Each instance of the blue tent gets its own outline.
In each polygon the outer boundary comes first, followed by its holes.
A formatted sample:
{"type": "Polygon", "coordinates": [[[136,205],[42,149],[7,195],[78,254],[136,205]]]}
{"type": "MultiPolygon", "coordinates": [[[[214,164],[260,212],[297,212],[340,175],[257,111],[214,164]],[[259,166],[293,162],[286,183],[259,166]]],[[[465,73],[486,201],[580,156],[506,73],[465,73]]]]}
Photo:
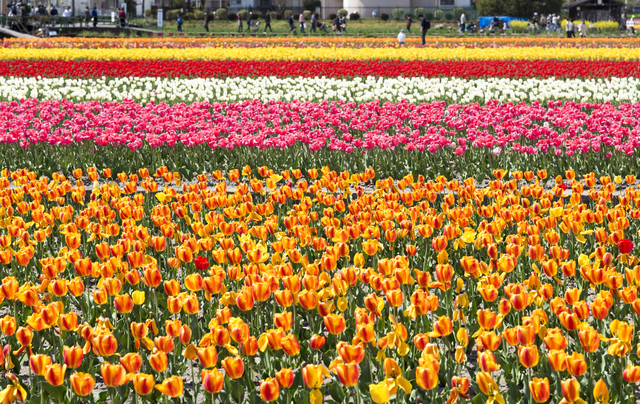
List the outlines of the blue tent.
{"type": "MultiPolygon", "coordinates": [[[[479,28],[481,29],[485,28],[489,26],[493,20],[493,17],[479,17],[479,28]]],[[[504,22],[509,26],[511,21],[517,20],[520,21],[528,21],[528,19],[526,18],[520,17],[516,17],[498,16],[498,18],[504,22]]]]}

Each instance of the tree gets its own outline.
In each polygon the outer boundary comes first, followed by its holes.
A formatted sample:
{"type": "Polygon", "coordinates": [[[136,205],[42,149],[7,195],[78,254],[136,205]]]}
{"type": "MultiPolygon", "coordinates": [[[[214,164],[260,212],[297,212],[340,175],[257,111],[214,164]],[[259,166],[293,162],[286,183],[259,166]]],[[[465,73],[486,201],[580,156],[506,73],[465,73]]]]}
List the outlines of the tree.
{"type": "Polygon", "coordinates": [[[478,9],[479,15],[484,16],[497,16],[524,17],[531,18],[534,12],[547,15],[551,13],[560,14],[565,0],[477,0],[476,4],[478,9]]]}

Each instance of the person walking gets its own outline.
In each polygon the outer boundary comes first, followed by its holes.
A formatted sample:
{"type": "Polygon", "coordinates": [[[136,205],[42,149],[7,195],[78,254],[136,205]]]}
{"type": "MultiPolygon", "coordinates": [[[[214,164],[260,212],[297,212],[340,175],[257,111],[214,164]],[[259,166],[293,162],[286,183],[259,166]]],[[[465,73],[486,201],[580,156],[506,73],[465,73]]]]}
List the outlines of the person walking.
{"type": "Polygon", "coordinates": [[[94,6],[91,12],[92,19],[94,28],[97,27],[98,19],[98,15],[96,7],[94,6]]]}
{"type": "Polygon", "coordinates": [[[634,20],[634,18],[632,17],[627,19],[627,27],[628,27],[631,34],[631,35],[635,35],[634,20]]]}
{"type": "Polygon", "coordinates": [[[238,27],[238,33],[242,33],[243,31],[242,15],[240,14],[237,15],[238,27]]]}
{"type": "Polygon", "coordinates": [[[311,17],[311,23],[310,32],[314,32],[315,33],[316,31],[318,19],[317,13],[313,13],[311,17]]]}
{"type": "Polygon", "coordinates": [[[571,38],[575,37],[574,31],[575,27],[575,26],[572,20],[567,20],[567,21],[565,29],[566,29],[567,38],[571,38]]]}
{"type": "Polygon", "coordinates": [[[340,27],[340,21],[339,16],[336,16],[333,21],[333,30],[338,34],[342,33],[341,32],[340,27]]]}
{"type": "Polygon", "coordinates": [[[124,10],[124,8],[121,8],[118,14],[119,19],[122,27],[124,28],[126,24],[126,13],[124,10]]]}
{"type": "Polygon", "coordinates": [[[580,37],[582,38],[586,38],[587,34],[587,26],[585,20],[582,20],[581,24],[579,26],[580,37]]]}
{"type": "Polygon", "coordinates": [[[205,13],[204,20],[204,26],[203,26],[207,33],[208,31],[209,33],[209,22],[213,19],[210,11],[206,11],[205,13]]]}
{"type": "Polygon", "coordinates": [[[421,37],[422,41],[422,45],[425,45],[426,43],[425,37],[429,28],[430,28],[430,23],[423,15],[419,15],[420,23],[421,37]]]}
{"type": "Polygon", "coordinates": [[[295,24],[293,16],[293,14],[291,14],[288,20],[288,21],[290,28],[288,32],[294,32],[295,35],[295,24]]]}
{"type": "Polygon", "coordinates": [[[397,37],[400,45],[403,45],[405,40],[406,40],[406,35],[404,29],[401,29],[401,30],[397,37]]]}
{"type": "Polygon", "coordinates": [[[91,20],[91,13],[88,7],[86,7],[85,10],[85,26],[88,27],[91,20]]]}
{"type": "Polygon", "coordinates": [[[304,33],[305,26],[305,21],[303,12],[302,11],[299,15],[299,21],[301,33],[304,33]]]}
{"type": "Polygon", "coordinates": [[[410,30],[412,23],[412,18],[410,14],[407,14],[406,17],[406,28],[408,32],[412,32],[410,30]]]}
{"type": "Polygon", "coordinates": [[[178,32],[183,32],[183,19],[181,14],[179,12],[177,15],[177,28],[178,32]]]}
{"type": "Polygon", "coordinates": [[[467,22],[465,13],[463,12],[460,17],[460,27],[458,32],[460,33],[464,33],[466,30],[466,22],[467,22]]]}
{"type": "Polygon", "coordinates": [[[547,22],[547,16],[546,18],[544,14],[541,14],[540,21],[540,27],[542,31],[546,30],[547,22]]]}
{"type": "Polygon", "coordinates": [[[248,14],[247,21],[247,32],[249,32],[251,31],[252,23],[251,14],[248,14]]]}
{"type": "Polygon", "coordinates": [[[273,32],[271,25],[271,16],[270,12],[267,11],[265,14],[265,25],[264,34],[266,34],[267,27],[269,29],[272,34],[273,32]]]}

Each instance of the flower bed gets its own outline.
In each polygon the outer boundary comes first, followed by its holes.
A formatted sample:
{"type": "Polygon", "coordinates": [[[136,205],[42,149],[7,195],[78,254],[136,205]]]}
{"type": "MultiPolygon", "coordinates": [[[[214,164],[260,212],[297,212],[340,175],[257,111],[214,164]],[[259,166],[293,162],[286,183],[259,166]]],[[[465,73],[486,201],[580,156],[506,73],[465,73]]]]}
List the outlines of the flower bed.
{"type": "Polygon", "coordinates": [[[324,77],[347,78],[372,76],[379,77],[451,77],[472,78],[495,77],[517,78],[530,77],[583,78],[640,77],[640,63],[635,61],[558,61],[554,60],[466,61],[342,61],[338,62],[326,61],[239,61],[231,60],[209,61],[146,60],[96,61],[90,60],[74,61],[52,60],[7,60],[0,63],[0,76],[92,78],[109,77],[234,77],[257,76],[294,77],[324,77]]]}
{"type": "Polygon", "coordinates": [[[637,159],[633,156],[640,144],[637,118],[640,104],[622,104],[619,108],[606,104],[549,102],[547,107],[535,102],[531,106],[490,102],[486,105],[447,105],[443,102],[415,105],[403,101],[398,103],[310,102],[248,101],[236,103],[149,104],[100,102],[38,101],[34,99],[23,102],[0,102],[0,166],[13,167],[28,164],[46,174],[80,164],[107,165],[115,169],[129,170],[139,164],[150,165],[166,164],[191,173],[235,161],[255,167],[269,162],[278,169],[308,164],[358,168],[372,164],[386,175],[434,171],[442,173],[457,172],[462,175],[489,173],[496,167],[528,167],[547,168],[557,174],[570,167],[595,169],[598,173],[619,173],[638,168],[637,159]],[[184,152],[194,157],[184,162],[184,152]]]}
{"type": "Polygon", "coordinates": [[[473,393],[498,402],[543,401],[563,396],[568,403],[593,393],[598,402],[627,403],[640,376],[640,367],[628,362],[636,357],[634,323],[640,311],[636,287],[640,279],[634,247],[639,229],[635,177],[581,176],[569,170],[549,185],[546,171],[495,171],[486,189],[473,180],[425,179],[422,175],[378,180],[374,169],[356,173],[312,169],[278,171],[246,168],[198,175],[194,182],[182,183],[180,175],[162,168],[117,174],[108,169],[75,169],[71,180],[57,173],[47,180],[28,170],[1,171],[2,215],[11,215],[1,240],[0,261],[6,270],[0,289],[7,314],[0,322],[4,342],[3,367],[18,374],[12,363],[27,361],[31,373],[20,380],[11,373],[3,397],[27,399],[26,383],[47,387],[36,390],[43,400],[76,403],[97,389],[102,402],[120,404],[134,397],[154,402],[179,396],[188,400],[259,401],[340,402],[354,395],[357,402],[417,401],[455,403],[473,393]],[[16,199],[16,190],[29,190],[16,199]]]}

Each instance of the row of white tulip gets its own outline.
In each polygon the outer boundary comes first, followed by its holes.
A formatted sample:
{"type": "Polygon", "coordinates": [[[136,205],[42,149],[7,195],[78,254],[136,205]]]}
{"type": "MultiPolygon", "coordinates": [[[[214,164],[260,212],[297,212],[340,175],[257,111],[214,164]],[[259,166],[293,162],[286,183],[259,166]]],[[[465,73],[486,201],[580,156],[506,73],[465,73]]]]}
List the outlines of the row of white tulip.
{"type": "Polygon", "coordinates": [[[397,102],[403,100],[413,103],[440,101],[451,103],[485,103],[492,100],[503,102],[527,102],[553,100],[569,100],[579,102],[611,102],[615,103],[632,102],[640,99],[640,78],[578,79],[518,79],[496,78],[473,79],[447,78],[378,78],[372,77],[348,79],[324,78],[281,78],[269,77],[209,79],[175,79],[140,77],[86,79],[17,77],[0,77],[0,101],[11,101],[30,98],[45,100],[56,100],[65,99],[76,102],[89,101],[121,101],[127,98],[137,102],[165,102],[169,103],[214,101],[219,102],[234,102],[246,100],[313,101],[332,100],[351,101],[360,103],[378,100],[397,102]]]}

